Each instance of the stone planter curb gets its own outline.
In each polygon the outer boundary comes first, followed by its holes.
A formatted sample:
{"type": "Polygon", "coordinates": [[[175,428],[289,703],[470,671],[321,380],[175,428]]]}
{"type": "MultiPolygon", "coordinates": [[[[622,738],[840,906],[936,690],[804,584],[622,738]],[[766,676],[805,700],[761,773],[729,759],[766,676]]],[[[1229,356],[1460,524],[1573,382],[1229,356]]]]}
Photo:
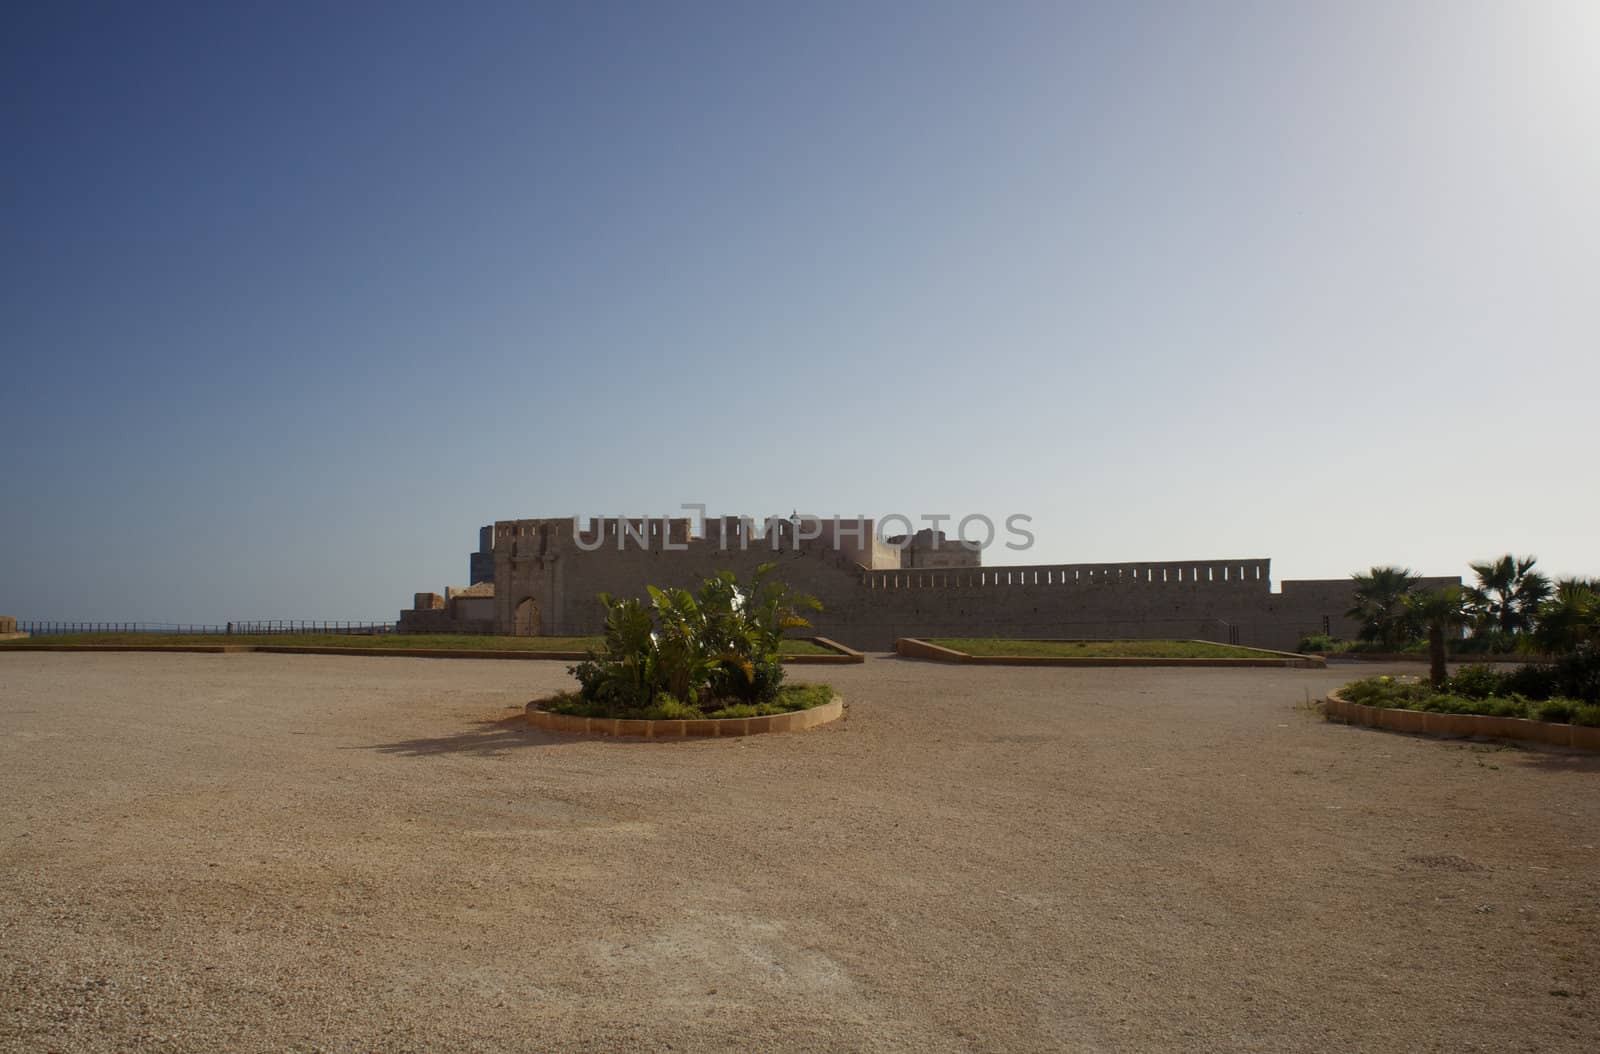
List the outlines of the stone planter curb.
{"type": "Polygon", "coordinates": [[[527,704],[526,715],[530,724],[545,731],[570,734],[620,736],[657,739],[733,737],[781,732],[798,732],[821,726],[844,717],[844,698],[836,693],[830,702],[810,709],[752,718],[641,720],[581,717],[552,713],[538,708],[537,702],[527,704]]]}
{"type": "Polygon", "coordinates": [[[1528,719],[1465,714],[1449,714],[1369,706],[1348,701],[1331,692],[1322,705],[1328,717],[1347,723],[1403,732],[1453,738],[1490,738],[1532,743],[1583,751],[1600,752],[1600,728],[1596,728],[1528,719]]]}

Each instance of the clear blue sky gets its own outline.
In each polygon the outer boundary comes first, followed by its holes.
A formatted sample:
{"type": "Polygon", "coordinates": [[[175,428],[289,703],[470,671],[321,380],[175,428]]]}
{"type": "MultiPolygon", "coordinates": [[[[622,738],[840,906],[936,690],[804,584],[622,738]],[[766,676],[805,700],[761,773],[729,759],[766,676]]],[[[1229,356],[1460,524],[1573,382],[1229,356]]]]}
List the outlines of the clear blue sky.
{"type": "Polygon", "coordinates": [[[1505,550],[1536,552],[1553,573],[1600,573],[1600,194],[1600,4],[1576,3],[600,5],[11,5],[0,44],[0,341],[1,613],[38,618],[213,621],[255,617],[392,618],[413,591],[462,583],[479,524],[516,516],[667,513],[692,500],[726,513],[1031,513],[1038,547],[992,563],[1272,556],[1276,577],[1333,577],[1381,561],[1444,574],[1505,550]]]}

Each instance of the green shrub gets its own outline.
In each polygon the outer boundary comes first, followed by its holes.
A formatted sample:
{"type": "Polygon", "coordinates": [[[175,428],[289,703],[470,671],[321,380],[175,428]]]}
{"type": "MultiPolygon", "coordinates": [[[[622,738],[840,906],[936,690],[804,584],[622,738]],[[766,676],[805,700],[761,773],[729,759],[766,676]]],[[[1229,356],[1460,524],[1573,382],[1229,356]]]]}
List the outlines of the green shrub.
{"type": "Polygon", "coordinates": [[[1541,701],[1549,698],[1556,694],[1556,679],[1554,667],[1540,664],[1525,664],[1501,675],[1501,688],[1504,693],[1521,696],[1529,700],[1541,701]]]}
{"type": "Polygon", "coordinates": [[[826,684],[794,684],[783,688],[777,701],[785,712],[794,710],[809,709],[831,702],[834,696],[833,690],[826,684]]]}
{"type": "Polygon", "coordinates": [[[1343,698],[1360,704],[1388,708],[1414,708],[1432,693],[1428,686],[1409,679],[1397,679],[1387,676],[1381,676],[1361,680],[1347,684],[1338,691],[1343,698]]]}
{"type": "Polygon", "coordinates": [[[546,710],[556,713],[582,717],[604,716],[598,712],[601,708],[600,704],[589,702],[577,693],[561,692],[539,704],[546,710]]]}
{"type": "Polygon", "coordinates": [[[1414,708],[1426,711],[1455,714],[1467,714],[1476,713],[1482,701],[1446,693],[1430,695],[1419,701],[1414,708]]]}
{"type": "Polygon", "coordinates": [[[1525,701],[1513,698],[1499,697],[1474,698],[1458,694],[1441,693],[1428,695],[1409,708],[1441,713],[1513,717],[1527,717],[1527,705],[1525,701]]]}
{"type": "Polygon", "coordinates": [[[785,676],[785,670],[781,661],[775,658],[751,663],[748,669],[737,667],[722,667],[713,673],[710,684],[712,694],[719,698],[730,698],[750,703],[769,702],[777,698],[785,676]]]}
{"type": "Polygon", "coordinates": [[[1569,722],[1574,713],[1575,705],[1570,700],[1558,699],[1551,699],[1540,704],[1534,709],[1533,714],[1538,720],[1550,722],[1563,723],[1569,722]]]}
{"type": "Polygon", "coordinates": [[[1529,705],[1527,701],[1520,698],[1493,698],[1482,701],[1482,708],[1479,712],[1488,716],[1525,718],[1529,716],[1529,705]]]}
{"type": "Polygon", "coordinates": [[[729,703],[708,711],[700,706],[691,706],[663,693],[651,705],[619,713],[615,707],[604,702],[585,700],[580,693],[563,692],[544,700],[540,705],[548,711],[572,716],[659,720],[746,718],[781,714],[822,705],[832,700],[834,691],[827,685],[797,684],[784,686],[774,700],[760,703],[729,703]]]}
{"type": "Polygon", "coordinates": [[[739,703],[726,706],[707,715],[715,719],[724,719],[747,718],[762,716],[774,711],[767,709],[772,704],[757,704],[739,703]]]}
{"type": "Polygon", "coordinates": [[[1600,649],[1592,645],[1583,645],[1559,658],[1554,665],[1553,674],[1555,693],[1585,703],[1600,703],[1600,649]]]}
{"type": "Polygon", "coordinates": [[[774,563],[760,566],[747,585],[741,586],[731,571],[721,571],[704,581],[697,591],[648,587],[648,600],[599,595],[606,612],[602,650],[569,669],[578,682],[581,707],[564,698],[553,701],[563,712],[606,717],[661,719],[693,719],[726,703],[776,707],[773,713],[798,708],[782,699],[784,674],[779,652],[785,633],[810,626],[801,609],[821,609],[816,599],[795,593],[770,576],[774,563]]]}
{"type": "Polygon", "coordinates": [[[1588,646],[1582,646],[1548,664],[1524,664],[1501,676],[1501,690],[1507,694],[1514,694],[1538,701],[1561,698],[1584,703],[1600,703],[1600,649],[1588,646]]]}
{"type": "Polygon", "coordinates": [[[1486,664],[1478,664],[1464,667],[1447,682],[1447,691],[1471,699],[1485,699],[1503,692],[1503,676],[1486,664]]]}
{"type": "Polygon", "coordinates": [[[1591,727],[1600,727],[1600,704],[1591,704],[1586,703],[1575,706],[1570,723],[1591,727]]]}
{"type": "Polygon", "coordinates": [[[785,686],[774,700],[760,703],[731,703],[719,709],[709,712],[705,716],[712,719],[760,717],[813,708],[831,701],[833,697],[832,689],[826,685],[801,684],[785,686]]]}
{"type": "Polygon", "coordinates": [[[1516,635],[1500,630],[1480,629],[1464,639],[1450,641],[1450,652],[1457,654],[1510,654],[1518,651],[1519,643],[1516,635]]]}
{"type": "Polygon", "coordinates": [[[703,716],[699,708],[682,702],[665,693],[660,693],[652,705],[640,713],[640,718],[652,720],[670,720],[697,719],[703,716]]]}
{"type": "Polygon", "coordinates": [[[1506,692],[1477,697],[1454,689],[1435,693],[1426,683],[1384,676],[1349,683],[1338,690],[1339,695],[1350,701],[1376,707],[1419,710],[1444,713],[1539,719],[1558,722],[1574,721],[1580,723],[1592,718],[1600,726],[1600,706],[1588,707],[1572,700],[1559,698],[1532,702],[1523,697],[1506,692]]]}
{"type": "Polygon", "coordinates": [[[1302,636],[1296,650],[1301,653],[1336,653],[1349,651],[1352,647],[1351,642],[1323,633],[1302,636]]]}

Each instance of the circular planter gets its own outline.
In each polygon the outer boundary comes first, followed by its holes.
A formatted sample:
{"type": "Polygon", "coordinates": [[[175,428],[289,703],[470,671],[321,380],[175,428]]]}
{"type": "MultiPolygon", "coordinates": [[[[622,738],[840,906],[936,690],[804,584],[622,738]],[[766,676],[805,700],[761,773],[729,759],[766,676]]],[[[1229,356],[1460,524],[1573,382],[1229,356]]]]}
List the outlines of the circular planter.
{"type": "Polygon", "coordinates": [[[527,704],[526,715],[530,724],[543,730],[560,733],[658,738],[713,737],[736,737],[777,732],[797,732],[820,726],[842,718],[844,711],[844,699],[836,693],[830,702],[817,707],[780,714],[749,718],[658,720],[639,720],[582,717],[554,713],[540,709],[537,702],[527,704]]]}

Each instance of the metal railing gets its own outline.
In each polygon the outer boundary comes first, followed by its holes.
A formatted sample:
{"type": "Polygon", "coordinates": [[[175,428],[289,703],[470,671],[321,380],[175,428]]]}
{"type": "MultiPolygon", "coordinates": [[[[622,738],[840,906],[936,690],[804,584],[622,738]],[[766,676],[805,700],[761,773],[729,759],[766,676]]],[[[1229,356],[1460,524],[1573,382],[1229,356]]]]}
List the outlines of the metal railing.
{"type": "Polygon", "coordinates": [[[339,620],[242,620],[218,624],[199,624],[130,622],[31,620],[17,620],[17,630],[37,637],[76,634],[153,634],[176,635],[276,635],[299,634],[374,635],[395,633],[397,624],[391,622],[363,622],[339,620]]]}

